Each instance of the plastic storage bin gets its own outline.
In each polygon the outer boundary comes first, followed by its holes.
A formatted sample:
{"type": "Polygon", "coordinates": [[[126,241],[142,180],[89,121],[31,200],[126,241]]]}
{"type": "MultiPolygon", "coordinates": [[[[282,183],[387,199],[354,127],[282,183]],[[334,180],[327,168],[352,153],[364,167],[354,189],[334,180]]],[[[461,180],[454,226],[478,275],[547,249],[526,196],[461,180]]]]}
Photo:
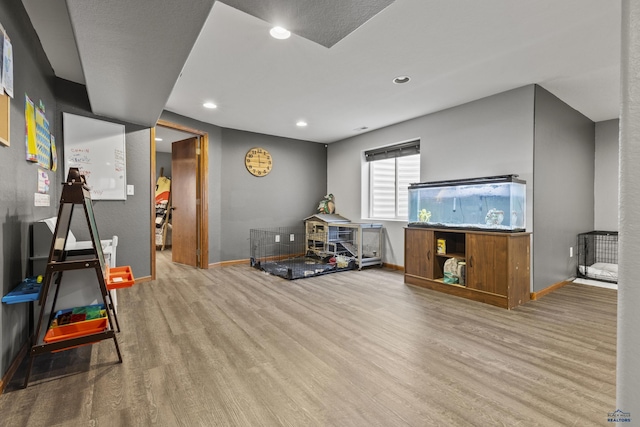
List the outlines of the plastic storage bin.
{"type": "Polygon", "coordinates": [[[34,301],[38,300],[39,298],[42,282],[42,276],[38,276],[36,277],[29,277],[22,282],[15,288],[2,298],[2,303],[11,304],[34,301]]]}
{"type": "Polygon", "coordinates": [[[102,304],[67,309],[58,311],[51,325],[44,338],[44,343],[50,343],[88,335],[101,332],[107,329],[108,324],[108,320],[105,308],[102,304]]]}
{"type": "Polygon", "coordinates": [[[108,269],[107,285],[107,289],[111,290],[133,286],[135,280],[130,266],[122,266],[120,267],[114,267],[108,269]]]}

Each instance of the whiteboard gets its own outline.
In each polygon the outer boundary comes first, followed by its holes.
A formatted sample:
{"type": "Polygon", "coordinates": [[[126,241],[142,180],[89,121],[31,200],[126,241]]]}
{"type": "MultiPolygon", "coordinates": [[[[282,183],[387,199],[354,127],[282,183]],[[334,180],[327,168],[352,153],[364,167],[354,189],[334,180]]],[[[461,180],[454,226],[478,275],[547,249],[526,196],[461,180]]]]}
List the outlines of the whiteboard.
{"type": "Polygon", "coordinates": [[[85,175],[87,183],[91,190],[91,200],[126,200],[126,164],[125,141],[125,126],[92,118],[67,113],[63,113],[63,120],[65,180],[68,175],[69,168],[78,167],[81,174],[85,175]]]}

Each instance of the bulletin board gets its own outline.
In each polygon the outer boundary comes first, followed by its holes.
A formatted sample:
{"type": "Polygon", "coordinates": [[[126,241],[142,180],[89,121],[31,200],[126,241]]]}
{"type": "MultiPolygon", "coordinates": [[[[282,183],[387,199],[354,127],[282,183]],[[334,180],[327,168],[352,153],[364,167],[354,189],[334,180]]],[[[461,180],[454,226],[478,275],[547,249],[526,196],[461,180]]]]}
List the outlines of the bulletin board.
{"type": "Polygon", "coordinates": [[[126,200],[126,163],[125,140],[125,127],[119,124],[67,113],[63,113],[64,156],[65,176],[67,176],[70,167],[77,167],[85,177],[91,193],[92,200],[126,200]]]}

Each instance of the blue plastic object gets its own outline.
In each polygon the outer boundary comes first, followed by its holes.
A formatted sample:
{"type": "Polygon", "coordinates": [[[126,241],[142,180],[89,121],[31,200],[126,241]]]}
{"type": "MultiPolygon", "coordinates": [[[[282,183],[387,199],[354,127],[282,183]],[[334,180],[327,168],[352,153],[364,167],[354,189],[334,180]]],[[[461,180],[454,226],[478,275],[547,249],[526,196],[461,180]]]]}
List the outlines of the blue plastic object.
{"type": "Polygon", "coordinates": [[[15,288],[2,298],[2,303],[11,304],[34,301],[38,300],[42,283],[42,276],[28,277],[15,288]]]}

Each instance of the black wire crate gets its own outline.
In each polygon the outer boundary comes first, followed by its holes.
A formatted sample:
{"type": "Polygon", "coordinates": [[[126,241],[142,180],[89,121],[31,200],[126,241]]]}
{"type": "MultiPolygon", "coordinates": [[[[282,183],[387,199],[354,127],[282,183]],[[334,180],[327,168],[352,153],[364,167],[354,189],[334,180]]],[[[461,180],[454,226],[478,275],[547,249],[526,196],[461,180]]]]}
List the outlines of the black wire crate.
{"type": "Polygon", "coordinates": [[[341,256],[321,256],[308,249],[307,236],[304,227],[283,227],[267,229],[250,229],[251,266],[266,272],[291,280],[355,268],[356,264],[354,259],[341,256]]]}
{"type": "Polygon", "coordinates": [[[610,231],[593,231],[585,233],[578,234],[577,249],[577,277],[592,279],[613,283],[617,283],[618,277],[618,232],[610,231]]]}

